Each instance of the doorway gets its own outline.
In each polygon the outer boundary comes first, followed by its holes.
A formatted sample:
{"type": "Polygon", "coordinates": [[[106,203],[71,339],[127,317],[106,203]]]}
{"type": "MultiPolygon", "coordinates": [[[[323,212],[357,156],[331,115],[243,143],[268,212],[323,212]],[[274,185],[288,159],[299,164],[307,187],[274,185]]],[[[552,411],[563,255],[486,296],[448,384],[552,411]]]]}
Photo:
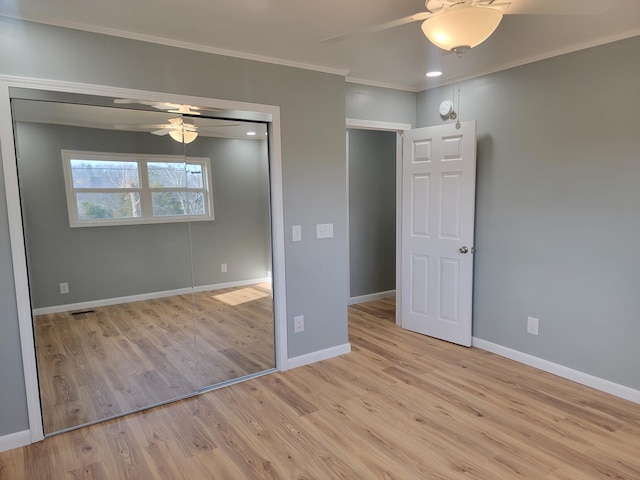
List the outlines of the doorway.
{"type": "Polygon", "coordinates": [[[396,277],[397,273],[396,251],[398,216],[397,204],[398,188],[398,169],[401,164],[402,132],[412,125],[347,119],[347,153],[349,252],[350,302],[354,304],[396,295],[396,277]]]}

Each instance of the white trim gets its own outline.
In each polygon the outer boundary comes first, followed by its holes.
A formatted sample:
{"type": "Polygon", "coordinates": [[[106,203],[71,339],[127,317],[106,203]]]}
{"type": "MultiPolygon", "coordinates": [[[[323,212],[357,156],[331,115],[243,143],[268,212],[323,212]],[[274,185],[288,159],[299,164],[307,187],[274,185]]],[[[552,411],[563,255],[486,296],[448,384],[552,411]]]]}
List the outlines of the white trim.
{"type": "Polygon", "coordinates": [[[76,30],[145,42],[224,56],[309,70],[343,76],[348,74],[350,70],[326,66],[311,64],[262,55],[215,47],[197,43],[181,41],[173,39],[112,28],[93,25],[88,25],[77,22],[62,20],[44,16],[29,14],[13,15],[9,13],[3,13],[2,16],[22,20],[76,30]]]}
{"type": "Polygon", "coordinates": [[[475,337],[471,340],[473,346],[530,366],[606,393],[640,404],[640,390],[636,390],[626,386],[622,385],[555,363],[515,350],[475,337]]]}
{"type": "Polygon", "coordinates": [[[10,87],[27,88],[123,98],[132,98],[156,102],[160,101],[201,106],[216,109],[261,113],[272,116],[269,126],[269,146],[272,213],[272,238],[274,281],[274,306],[276,361],[276,368],[286,368],[287,362],[286,286],[285,277],[284,216],[280,114],[279,106],[167,93],[26,77],[0,75],[0,144],[4,174],[16,297],[31,442],[35,442],[44,438],[37,377],[35,347],[33,338],[31,305],[30,301],[17,173],[9,91],[10,87]]]}
{"type": "Polygon", "coordinates": [[[345,200],[346,208],[346,256],[347,280],[348,284],[347,287],[349,297],[351,294],[351,260],[350,255],[351,251],[350,242],[350,231],[351,227],[350,220],[350,150],[350,133],[348,129],[345,131],[346,139],[346,153],[345,157],[346,171],[346,196],[345,200]]]}
{"type": "Polygon", "coordinates": [[[401,266],[402,250],[402,204],[403,184],[402,180],[403,176],[403,132],[397,132],[396,145],[396,317],[396,325],[402,327],[402,270],[401,266]]]}
{"type": "Polygon", "coordinates": [[[274,304],[276,369],[286,369],[288,354],[288,342],[286,296],[285,259],[285,237],[283,188],[281,142],[281,130],[280,111],[279,107],[271,113],[272,121],[268,126],[268,138],[270,165],[271,185],[270,190],[271,194],[272,228],[272,270],[273,283],[276,287],[274,291],[274,304]]]}
{"type": "Polygon", "coordinates": [[[351,352],[351,345],[348,343],[337,346],[302,355],[288,359],[287,369],[295,368],[314,363],[320,361],[347,354],[351,352]]]}
{"type": "Polygon", "coordinates": [[[44,439],[38,384],[35,347],[31,319],[31,306],[26,261],[26,257],[19,191],[16,160],[14,146],[14,140],[9,91],[9,85],[3,82],[0,86],[0,145],[4,176],[13,270],[22,357],[30,434],[30,441],[35,442],[44,439]]]}
{"type": "Polygon", "coordinates": [[[397,132],[407,130],[412,128],[411,124],[376,121],[350,118],[346,118],[346,128],[362,129],[369,130],[394,131],[397,132]]]}
{"type": "Polygon", "coordinates": [[[346,82],[350,83],[382,88],[404,91],[415,93],[422,91],[422,89],[418,89],[404,85],[396,84],[361,78],[353,77],[347,74],[345,78],[346,82]]]}
{"type": "Polygon", "coordinates": [[[10,450],[28,445],[31,443],[31,434],[29,430],[26,430],[2,436],[0,436],[0,452],[2,452],[10,450]]]}
{"type": "Polygon", "coordinates": [[[396,290],[391,290],[387,291],[370,294],[364,295],[350,298],[348,304],[351,305],[358,304],[381,299],[392,297],[396,295],[396,290]]]}
{"type": "Polygon", "coordinates": [[[0,74],[0,82],[6,87],[12,87],[36,89],[47,91],[74,93],[122,98],[133,98],[146,101],[155,102],[169,101],[174,103],[198,105],[206,108],[215,109],[248,112],[256,112],[279,117],[280,106],[261,104],[179,94],[149,91],[125,88],[45,79],[0,74]]]}
{"type": "Polygon", "coordinates": [[[200,292],[213,291],[230,288],[253,285],[272,281],[269,277],[262,278],[199,286],[194,287],[193,289],[189,287],[164,291],[150,292],[149,293],[102,299],[76,303],[37,308],[33,309],[33,314],[37,316],[42,315],[101,307],[155,299],[200,292]]]}

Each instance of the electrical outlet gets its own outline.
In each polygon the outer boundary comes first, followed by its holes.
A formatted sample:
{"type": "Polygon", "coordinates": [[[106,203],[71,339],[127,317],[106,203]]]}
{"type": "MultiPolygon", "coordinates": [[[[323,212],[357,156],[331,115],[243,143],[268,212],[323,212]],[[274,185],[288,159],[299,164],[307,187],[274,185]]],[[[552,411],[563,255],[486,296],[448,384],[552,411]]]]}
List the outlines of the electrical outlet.
{"type": "Polygon", "coordinates": [[[527,317],[527,333],[534,335],[538,335],[539,322],[538,318],[531,317],[527,317]]]}
{"type": "Polygon", "coordinates": [[[227,269],[227,265],[226,263],[222,263],[221,266],[221,271],[222,273],[226,273],[228,271],[227,269]]]}
{"type": "Polygon", "coordinates": [[[294,319],[294,333],[299,333],[304,331],[304,317],[305,316],[301,315],[299,316],[295,316],[294,319]]]}
{"type": "Polygon", "coordinates": [[[69,294],[69,286],[67,282],[63,282],[65,283],[59,283],[59,290],[60,294],[69,294]]]}

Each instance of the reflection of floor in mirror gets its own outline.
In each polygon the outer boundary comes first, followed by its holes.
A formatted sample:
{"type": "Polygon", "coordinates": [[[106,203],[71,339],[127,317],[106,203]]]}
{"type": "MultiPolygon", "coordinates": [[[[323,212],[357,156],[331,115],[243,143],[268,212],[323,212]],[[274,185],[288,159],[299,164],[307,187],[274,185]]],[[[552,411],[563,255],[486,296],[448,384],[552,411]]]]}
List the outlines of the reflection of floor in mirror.
{"type": "Polygon", "coordinates": [[[269,369],[274,367],[274,338],[271,285],[266,283],[256,285],[177,296],[40,316],[35,319],[35,334],[44,429],[48,433],[134,410],[185,395],[204,387],[269,369]]]}

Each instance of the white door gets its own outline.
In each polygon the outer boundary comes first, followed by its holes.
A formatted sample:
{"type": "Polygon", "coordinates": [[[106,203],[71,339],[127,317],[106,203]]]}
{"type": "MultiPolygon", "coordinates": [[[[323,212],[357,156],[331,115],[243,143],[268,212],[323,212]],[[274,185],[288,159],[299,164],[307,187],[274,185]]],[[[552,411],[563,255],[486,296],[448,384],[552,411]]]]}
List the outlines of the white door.
{"type": "Polygon", "coordinates": [[[451,124],[405,131],[403,145],[402,182],[401,268],[400,323],[403,328],[465,346],[471,346],[472,330],[472,299],[476,142],[476,125],[474,121],[461,123],[459,128],[451,124]]]}

